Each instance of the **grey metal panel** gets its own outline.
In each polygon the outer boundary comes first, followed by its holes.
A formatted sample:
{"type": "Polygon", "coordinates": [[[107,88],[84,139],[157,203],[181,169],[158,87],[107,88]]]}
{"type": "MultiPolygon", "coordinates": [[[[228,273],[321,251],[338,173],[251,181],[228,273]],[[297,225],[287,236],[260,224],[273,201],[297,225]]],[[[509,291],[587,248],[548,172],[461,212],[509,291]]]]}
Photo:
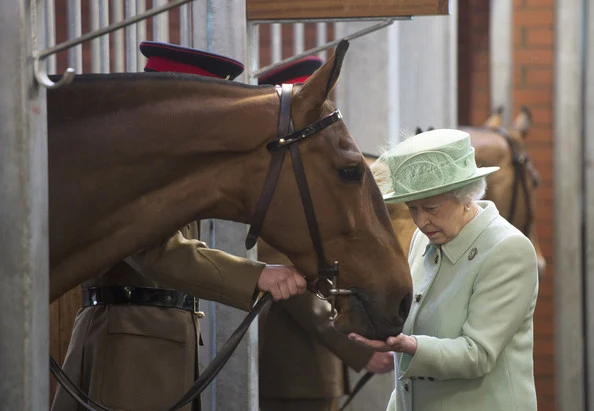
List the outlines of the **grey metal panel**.
{"type": "MultiPolygon", "coordinates": [[[[258,411],[258,385],[257,366],[258,360],[257,321],[255,321],[228,363],[202,397],[203,411],[258,411]]],[[[192,4],[200,10],[204,10],[205,14],[194,14],[193,27],[206,27],[206,32],[194,32],[194,47],[202,48],[245,62],[248,56],[247,45],[247,32],[245,0],[207,0],[205,4],[192,4]]],[[[218,350],[245,317],[246,313],[220,304],[211,303],[201,304],[201,308],[206,314],[205,320],[201,321],[209,337],[207,350],[201,350],[200,359],[203,366],[210,362],[218,350]]],[[[243,257],[255,258],[255,251],[245,251],[244,241],[247,231],[247,225],[218,220],[201,221],[201,236],[207,236],[209,246],[243,257]]],[[[246,81],[245,71],[236,81],[246,81]]]]}
{"type": "MultiPolygon", "coordinates": [[[[29,20],[30,6],[37,3],[24,0],[0,1],[0,37],[3,41],[3,57],[0,61],[0,245],[0,351],[0,393],[1,409],[9,411],[35,411],[48,409],[49,389],[48,358],[49,347],[48,314],[48,213],[47,157],[45,89],[37,87],[34,83],[32,59],[32,28],[38,27],[29,20]]],[[[43,48],[44,38],[42,29],[38,44],[43,48]]],[[[40,6],[38,18],[43,21],[43,10],[40,6]]]]}
{"type": "MultiPolygon", "coordinates": [[[[594,34],[594,0],[586,0],[588,14],[584,20],[587,26],[584,32],[586,36],[583,50],[587,51],[584,57],[585,68],[585,85],[584,90],[585,94],[584,117],[584,130],[583,134],[585,145],[585,189],[586,201],[585,205],[586,231],[586,248],[585,295],[594,296],[594,137],[594,34]]],[[[587,328],[586,332],[587,342],[587,378],[588,384],[586,388],[590,396],[588,403],[588,411],[594,411],[594,363],[594,299],[586,298],[586,304],[587,328]]]]}
{"type": "Polygon", "coordinates": [[[556,27],[562,27],[562,30],[556,30],[555,49],[554,139],[554,220],[555,246],[554,254],[555,268],[555,336],[557,407],[559,411],[583,411],[585,407],[585,399],[584,380],[585,372],[583,316],[583,302],[582,293],[584,285],[582,275],[583,244],[581,239],[583,210],[582,180],[582,124],[583,114],[582,105],[581,24],[583,13],[581,0],[559,0],[556,4],[556,27]]]}

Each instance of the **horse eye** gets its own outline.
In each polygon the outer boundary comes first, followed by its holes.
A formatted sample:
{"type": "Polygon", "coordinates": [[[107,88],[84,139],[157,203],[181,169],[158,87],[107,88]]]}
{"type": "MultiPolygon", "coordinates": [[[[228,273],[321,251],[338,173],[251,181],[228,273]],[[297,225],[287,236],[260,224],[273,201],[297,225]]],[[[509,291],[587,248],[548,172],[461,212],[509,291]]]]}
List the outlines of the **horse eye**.
{"type": "Polygon", "coordinates": [[[357,181],[361,180],[363,175],[364,169],[362,165],[363,164],[359,164],[355,166],[346,167],[338,170],[338,173],[341,179],[348,181],[357,181]]]}

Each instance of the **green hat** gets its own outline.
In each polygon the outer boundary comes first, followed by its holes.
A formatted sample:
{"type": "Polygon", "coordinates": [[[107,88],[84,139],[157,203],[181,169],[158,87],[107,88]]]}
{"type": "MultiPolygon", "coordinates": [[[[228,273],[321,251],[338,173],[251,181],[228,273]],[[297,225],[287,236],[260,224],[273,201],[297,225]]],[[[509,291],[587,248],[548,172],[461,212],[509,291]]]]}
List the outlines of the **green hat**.
{"type": "Polygon", "coordinates": [[[437,129],[412,136],[381,155],[377,162],[383,162],[388,166],[390,187],[383,197],[385,202],[392,203],[406,202],[430,197],[462,187],[498,170],[500,167],[477,167],[474,156],[474,149],[471,145],[469,134],[460,130],[446,129],[437,129]]]}

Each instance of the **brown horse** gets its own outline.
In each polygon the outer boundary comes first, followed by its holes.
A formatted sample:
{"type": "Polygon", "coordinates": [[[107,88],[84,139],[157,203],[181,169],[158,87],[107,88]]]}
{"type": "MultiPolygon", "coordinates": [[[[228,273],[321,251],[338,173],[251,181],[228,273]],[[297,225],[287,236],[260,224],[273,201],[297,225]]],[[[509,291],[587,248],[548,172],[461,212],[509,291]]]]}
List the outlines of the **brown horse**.
{"type": "MultiPolygon", "coordinates": [[[[280,105],[278,92],[272,86],[251,86],[225,81],[168,73],[137,73],[133,74],[78,76],[72,85],[48,91],[51,301],[81,282],[101,273],[112,265],[141,249],[158,243],[177,229],[194,220],[212,218],[250,223],[264,183],[270,158],[267,144],[276,139],[280,105]]],[[[336,327],[344,333],[354,331],[372,338],[382,338],[399,333],[408,313],[412,289],[408,265],[391,226],[380,192],[362,155],[340,119],[299,143],[326,257],[340,263],[339,288],[356,290],[354,295],[337,297],[336,327]]],[[[317,278],[318,257],[313,247],[290,161],[285,161],[261,231],[261,237],[289,257],[296,267],[309,279],[317,278]]],[[[294,87],[291,110],[295,130],[301,129],[331,115],[334,110],[327,97],[337,81],[348,43],[342,41],[334,55],[304,85],[294,87]]]]}
{"type": "MultiPolygon", "coordinates": [[[[496,110],[486,122],[483,127],[459,127],[470,134],[472,144],[475,149],[476,162],[480,166],[499,166],[502,170],[487,176],[487,190],[485,198],[494,202],[502,216],[504,217],[531,239],[537,253],[540,276],[544,274],[546,263],[539,244],[533,214],[535,197],[534,192],[538,182],[538,174],[532,166],[525,148],[524,141],[531,125],[531,116],[528,108],[523,108],[508,130],[501,128],[502,109],[496,110]]],[[[410,218],[407,208],[404,204],[387,204],[392,224],[403,249],[408,250],[413,231],[416,227],[410,218]]],[[[375,160],[367,159],[371,163],[375,160]]]]}

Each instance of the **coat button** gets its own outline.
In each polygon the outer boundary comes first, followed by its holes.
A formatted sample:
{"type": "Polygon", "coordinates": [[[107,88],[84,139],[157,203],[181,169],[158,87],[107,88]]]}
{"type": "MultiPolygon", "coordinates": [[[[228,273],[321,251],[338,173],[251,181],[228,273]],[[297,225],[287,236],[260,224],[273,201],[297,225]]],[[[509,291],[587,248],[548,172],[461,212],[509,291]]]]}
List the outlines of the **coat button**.
{"type": "Polygon", "coordinates": [[[422,297],[422,294],[416,294],[415,296],[415,300],[418,304],[419,303],[422,297]]]}
{"type": "Polygon", "coordinates": [[[468,256],[468,260],[471,260],[476,256],[477,252],[477,248],[472,248],[469,253],[468,256]]]}
{"type": "Polygon", "coordinates": [[[408,392],[409,390],[409,384],[408,382],[404,382],[403,385],[404,390],[408,392]]]}

